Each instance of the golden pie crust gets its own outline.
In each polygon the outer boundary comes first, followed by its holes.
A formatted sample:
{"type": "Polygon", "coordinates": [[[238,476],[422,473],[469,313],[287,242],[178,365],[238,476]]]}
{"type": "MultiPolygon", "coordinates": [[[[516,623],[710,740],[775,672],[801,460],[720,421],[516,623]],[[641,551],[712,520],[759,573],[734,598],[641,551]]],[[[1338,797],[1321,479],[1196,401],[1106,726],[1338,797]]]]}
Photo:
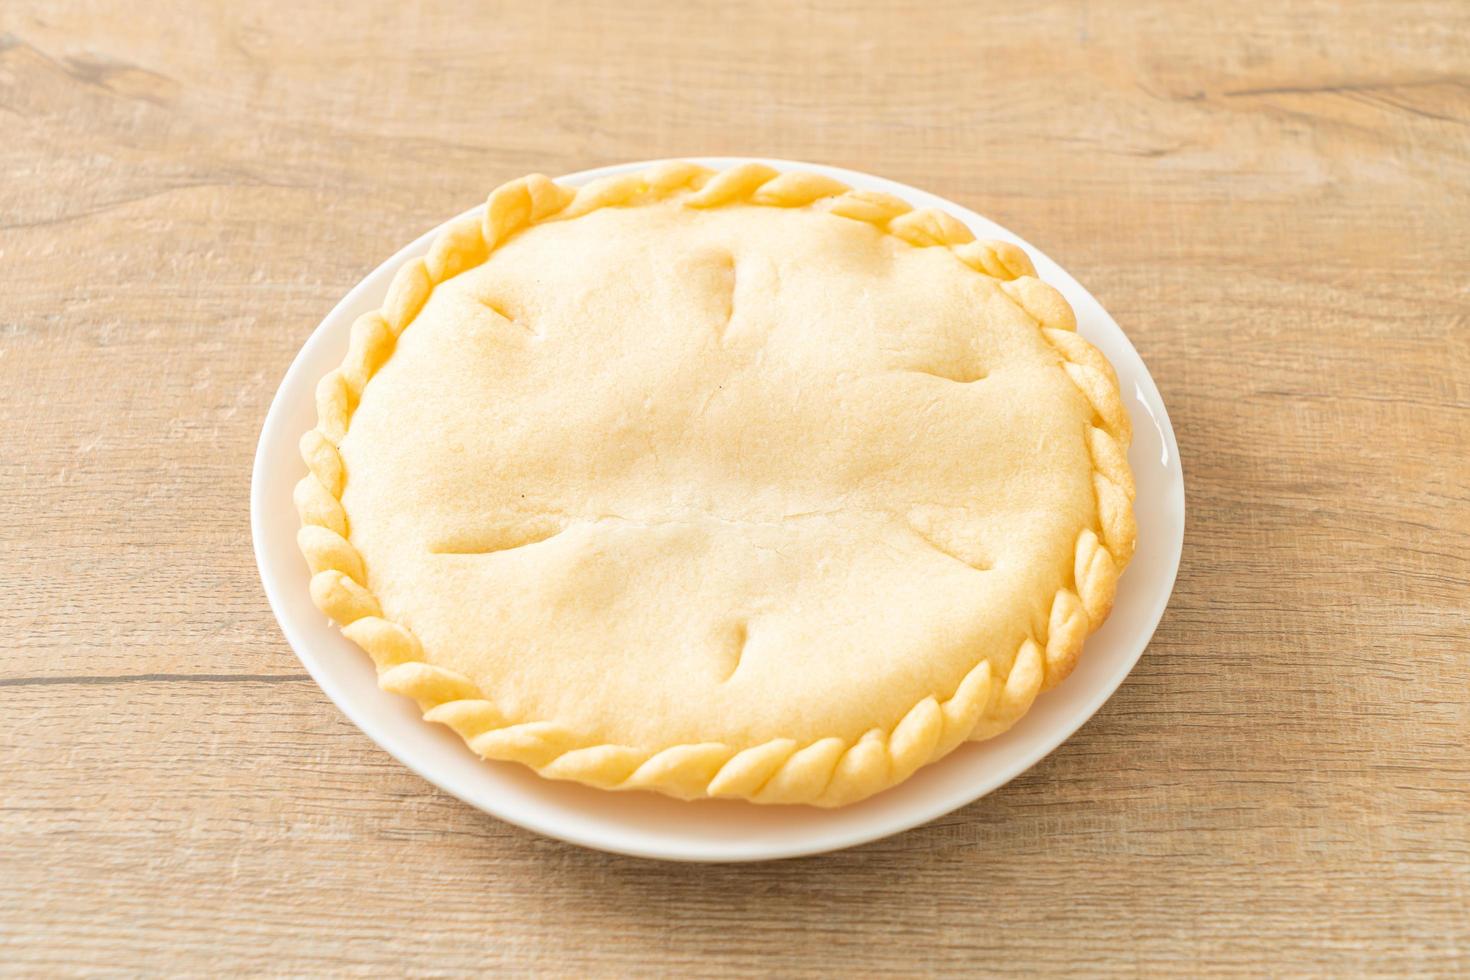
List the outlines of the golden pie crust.
{"type": "Polygon", "coordinates": [[[498,187],[481,214],[449,224],[427,254],[399,269],[382,309],[355,322],[345,362],[318,385],[318,424],[300,443],[309,472],[295,490],[314,602],[376,661],[382,688],[414,698],[429,720],[453,727],[477,754],[598,787],[836,807],[892,786],[962,742],[1001,733],[1074,667],[1086,635],[1104,621],[1135,543],[1128,422],[1111,365],[1076,333],[1073,312],[1012,244],[978,241],[953,217],[815,175],[748,164],[720,172],[675,161],[572,189],[535,175],[498,187]]]}

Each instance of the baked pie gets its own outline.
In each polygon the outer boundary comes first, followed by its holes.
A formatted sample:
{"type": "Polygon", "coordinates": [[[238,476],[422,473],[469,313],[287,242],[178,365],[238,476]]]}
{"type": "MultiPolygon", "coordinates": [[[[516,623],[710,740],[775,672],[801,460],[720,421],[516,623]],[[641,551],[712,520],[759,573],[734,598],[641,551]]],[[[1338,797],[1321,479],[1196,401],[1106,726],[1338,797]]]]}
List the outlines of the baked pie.
{"type": "Polygon", "coordinates": [[[1072,310],[1013,244],[977,241],[955,217],[815,175],[749,163],[719,172],[674,161],[573,189],[533,175],[495,189],[482,212],[448,225],[426,256],[399,269],[382,309],[355,322],[346,359],[317,388],[318,424],[300,443],[309,471],[295,492],[314,603],[377,662],[381,687],[414,698],[428,720],[452,727],[478,755],[603,788],[837,807],[888,788],[959,745],[1004,731],[1072,670],[1088,633],[1103,623],[1135,543],[1128,421],[1112,367],[1076,332],[1072,310]]]}

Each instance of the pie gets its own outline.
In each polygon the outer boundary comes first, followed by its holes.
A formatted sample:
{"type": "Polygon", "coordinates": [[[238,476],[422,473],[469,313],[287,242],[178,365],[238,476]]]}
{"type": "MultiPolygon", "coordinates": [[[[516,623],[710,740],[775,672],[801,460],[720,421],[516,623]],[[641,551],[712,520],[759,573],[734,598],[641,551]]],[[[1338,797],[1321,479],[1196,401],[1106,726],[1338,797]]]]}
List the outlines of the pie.
{"type": "Polygon", "coordinates": [[[1128,420],[1111,365],[1076,333],[1073,312],[1015,245],[979,241],[954,217],[817,175],[748,164],[721,171],[674,161],[573,189],[533,175],[495,189],[481,213],[449,224],[428,253],[399,269],[382,309],[355,322],[346,359],[317,388],[318,425],[300,443],[309,472],[295,490],[313,601],[377,662],[381,687],[415,699],[428,720],[452,727],[480,757],[524,763],[546,777],[675,795],[840,806],[892,786],[964,742],[1001,733],[1074,667],[1086,636],[1104,621],[1135,543],[1128,420]]]}

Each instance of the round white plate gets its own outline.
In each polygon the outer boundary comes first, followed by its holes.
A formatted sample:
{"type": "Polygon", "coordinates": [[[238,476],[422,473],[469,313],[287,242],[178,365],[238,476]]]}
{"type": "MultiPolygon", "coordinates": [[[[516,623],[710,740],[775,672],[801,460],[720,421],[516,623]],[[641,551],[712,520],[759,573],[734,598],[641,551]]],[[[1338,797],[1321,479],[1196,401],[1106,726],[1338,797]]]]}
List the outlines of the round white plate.
{"type": "MultiPolygon", "coordinates": [[[[267,595],[290,645],[320,687],[369,737],[425,779],[489,814],[539,833],[585,846],[633,855],[686,861],[750,861],[813,854],[860,844],[923,824],[983,796],[1034,765],[1080,727],[1122,683],[1152,636],[1172,590],[1183,542],[1184,491],[1175,438],[1159,394],[1138,354],[1112,318],[1088,292],[1045,254],[1000,226],[943,198],[889,180],[834,167],[766,159],[774,167],[822,172],[858,188],[887,192],[917,205],[938,207],[966,222],[978,237],[1010,240],[1027,249],[1043,279],[1062,291],[1076,312],[1081,334],[1098,346],[1116,368],[1135,428],[1130,460],[1137,481],[1138,546],[1106,626],[1091,638],[1073,676],[1043,696],[1012,730],[995,739],[962,747],[897,787],[854,805],[832,811],[800,806],[760,806],[739,801],[682,802],[645,792],[613,793],[543,779],[519,765],[482,761],[446,728],[425,722],[411,701],[379,690],[371,661],[323,617],[309,599],[307,568],[294,543],[298,524],[291,489],[305,472],[296,448],[300,435],[315,424],[314,386],[345,354],[352,321],[380,305],[395,270],[408,259],[425,254],[438,229],[426,233],[386,261],[347,294],[308,338],[283,380],[266,417],[254,464],[251,503],[254,548],[267,595]]],[[[645,161],[591,170],[561,178],[569,185],[645,168],[645,161]]],[[[701,158],[697,161],[721,169],[755,158],[701,158]]]]}

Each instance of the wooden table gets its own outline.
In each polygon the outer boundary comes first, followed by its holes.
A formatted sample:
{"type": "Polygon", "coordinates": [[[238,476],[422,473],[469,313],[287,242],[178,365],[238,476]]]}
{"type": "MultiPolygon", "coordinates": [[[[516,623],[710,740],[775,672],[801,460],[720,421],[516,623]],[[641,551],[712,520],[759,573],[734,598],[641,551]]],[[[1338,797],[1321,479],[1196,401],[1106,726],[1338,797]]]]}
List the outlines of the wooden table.
{"type": "Polygon", "coordinates": [[[9,0],[0,7],[0,920],[0,968],[33,975],[62,971],[384,973],[509,969],[563,973],[1386,973],[1470,971],[1470,84],[1470,8],[1463,3],[1005,4],[532,4],[90,3],[9,0]],[[511,177],[657,156],[759,153],[850,166],[932,189],[991,216],[1042,245],[1100,296],[1148,361],[1174,417],[1187,477],[1191,517],[1173,606],[1131,680],[1077,737],[1012,785],[925,828],[834,856],[751,867],[672,866],[584,851],[508,827],[431,788],[363,737],[303,674],[266,606],[252,556],[246,506],[250,464],[263,413],[291,357],[336,298],[397,247],[511,177]]]}

